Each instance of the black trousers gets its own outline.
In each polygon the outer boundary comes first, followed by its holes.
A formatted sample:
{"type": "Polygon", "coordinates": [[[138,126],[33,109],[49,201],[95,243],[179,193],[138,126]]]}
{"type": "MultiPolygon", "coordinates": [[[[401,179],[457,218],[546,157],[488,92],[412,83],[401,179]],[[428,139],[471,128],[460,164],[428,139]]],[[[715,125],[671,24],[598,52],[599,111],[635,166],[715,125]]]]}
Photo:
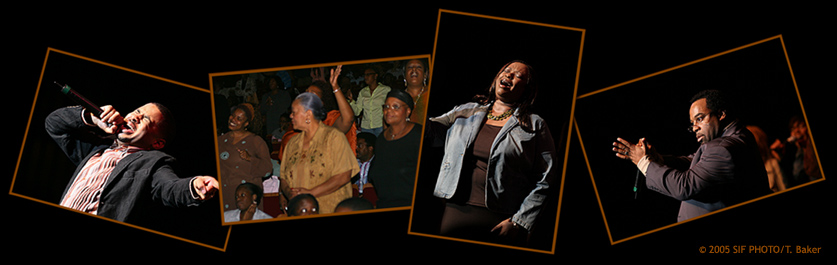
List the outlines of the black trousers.
{"type": "Polygon", "coordinates": [[[503,221],[511,217],[509,214],[495,212],[483,207],[465,204],[460,204],[448,202],[443,213],[439,234],[443,236],[462,239],[491,243],[520,246],[525,244],[527,236],[527,232],[521,228],[516,235],[499,236],[499,230],[494,232],[491,231],[494,227],[503,221]]]}

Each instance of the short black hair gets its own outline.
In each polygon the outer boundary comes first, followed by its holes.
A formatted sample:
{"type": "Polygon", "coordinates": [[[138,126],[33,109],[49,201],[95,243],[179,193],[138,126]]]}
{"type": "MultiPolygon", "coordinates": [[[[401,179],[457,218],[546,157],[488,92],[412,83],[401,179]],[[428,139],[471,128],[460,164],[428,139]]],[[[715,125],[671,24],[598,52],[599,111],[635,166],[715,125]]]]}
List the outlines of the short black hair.
{"type": "Polygon", "coordinates": [[[380,71],[379,70],[377,66],[373,64],[370,64],[366,66],[363,71],[364,71],[364,75],[366,70],[372,70],[374,74],[378,75],[380,71]]]}
{"type": "Polygon", "coordinates": [[[335,209],[343,207],[350,209],[351,211],[366,210],[374,209],[374,205],[369,201],[365,199],[358,197],[352,197],[344,200],[339,203],[335,208],[335,209]]]}
{"type": "Polygon", "coordinates": [[[150,104],[154,105],[160,112],[163,120],[155,125],[159,134],[158,136],[166,140],[167,145],[170,144],[176,135],[176,125],[175,118],[171,110],[162,104],[157,102],[151,102],[150,104]]]}
{"type": "Polygon", "coordinates": [[[701,99],[706,99],[707,108],[714,112],[718,113],[723,112],[726,116],[731,117],[737,114],[733,107],[732,101],[729,95],[721,90],[710,89],[701,91],[694,95],[690,101],[690,105],[691,104],[701,99]]]}
{"type": "Polygon", "coordinates": [[[319,212],[319,203],[317,199],[311,194],[304,193],[295,196],[289,200],[288,204],[287,215],[290,216],[295,216],[297,211],[301,205],[303,201],[307,200],[311,200],[316,208],[317,208],[319,212]]]}
{"type": "Polygon", "coordinates": [[[236,189],[240,188],[244,188],[249,190],[252,194],[256,195],[256,199],[254,200],[258,203],[262,203],[261,202],[263,195],[262,189],[257,185],[253,183],[247,182],[240,184],[236,189]]]}
{"type": "Polygon", "coordinates": [[[377,137],[373,134],[368,132],[359,132],[357,135],[357,139],[364,139],[366,143],[367,147],[368,146],[374,147],[376,142],[377,137]]]}

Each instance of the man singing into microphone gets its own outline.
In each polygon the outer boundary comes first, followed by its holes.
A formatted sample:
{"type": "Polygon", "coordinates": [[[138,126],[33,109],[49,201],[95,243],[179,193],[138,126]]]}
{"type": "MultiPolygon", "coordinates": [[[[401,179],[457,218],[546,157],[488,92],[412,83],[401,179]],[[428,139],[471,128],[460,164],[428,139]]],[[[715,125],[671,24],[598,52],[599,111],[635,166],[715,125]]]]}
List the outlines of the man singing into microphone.
{"type": "Polygon", "coordinates": [[[149,209],[156,205],[171,207],[195,206],[214,196],[219,183],[211,176],[198,176],[190,178],[179,178],[172,169],[174,158],[160,151],[174,132],[174,121],[168,109],[159,103],[149,103],[138,108],[124,117],[111,106],[103,106],[101,115],[97,116],[80,106],[62,108],[53,112],[46,118],[45,127],[47,131],[74,164],[78,165],[73,177],[66,188],[60,202],[62,206],[124,222],[137,224],[153,220],[154,215],[149,209]]]}
{"type": "Polygon", "coordinates": [[[679,222],[770,193],[766,172],[753,135],[737,117],[728,98],[718,90],[707,90],[699,93],[693,97],[689,111],[691,125],[688,129],[695,134],[700,146],[694,154],[682,157],[662,156],[643,138],[634,144],[620,138],[612,144],[617,157],[633,161],[645,176],[646,185],[649,189],[682,201],[677,221],[679,222]]]}

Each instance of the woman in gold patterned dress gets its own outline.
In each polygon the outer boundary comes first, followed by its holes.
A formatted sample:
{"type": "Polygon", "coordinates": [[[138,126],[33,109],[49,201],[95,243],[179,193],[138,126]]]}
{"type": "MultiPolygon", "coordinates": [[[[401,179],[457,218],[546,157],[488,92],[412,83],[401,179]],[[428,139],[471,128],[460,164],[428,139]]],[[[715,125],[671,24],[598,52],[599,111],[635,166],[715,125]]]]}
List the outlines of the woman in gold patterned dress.
{"type": "Polygon", "coordinates": [[[291,138],[284,149],[280,172],[281,184],[281,192],[288,200],[299,194],[310,194],[316,197],[319,202],[321,214],[332,213],[339,202],[352,196],[350,180],[359,170],[359,166],[344,134],[333,127],[321,123],[326,114],[324,110],[322,101],[313,93],[306,92],[299,95],[292,103],[291,119],[294,128],[302,132],[291,138]]]}

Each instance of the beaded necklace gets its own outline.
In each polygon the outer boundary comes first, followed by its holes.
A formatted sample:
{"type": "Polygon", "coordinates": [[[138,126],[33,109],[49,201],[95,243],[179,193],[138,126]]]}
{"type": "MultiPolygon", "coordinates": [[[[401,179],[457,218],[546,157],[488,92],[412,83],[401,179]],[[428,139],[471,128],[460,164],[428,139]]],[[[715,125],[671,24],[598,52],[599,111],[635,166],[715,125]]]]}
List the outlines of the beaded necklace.
{"type": "Polygon", "coordinates": [[[487,115],[487,118],[492,120],[499,121],[503,120],[507,118],[512,114],[513,108],[511,108],[498,116],[493,115],[492,111],[489,111],[487,115]]]}

